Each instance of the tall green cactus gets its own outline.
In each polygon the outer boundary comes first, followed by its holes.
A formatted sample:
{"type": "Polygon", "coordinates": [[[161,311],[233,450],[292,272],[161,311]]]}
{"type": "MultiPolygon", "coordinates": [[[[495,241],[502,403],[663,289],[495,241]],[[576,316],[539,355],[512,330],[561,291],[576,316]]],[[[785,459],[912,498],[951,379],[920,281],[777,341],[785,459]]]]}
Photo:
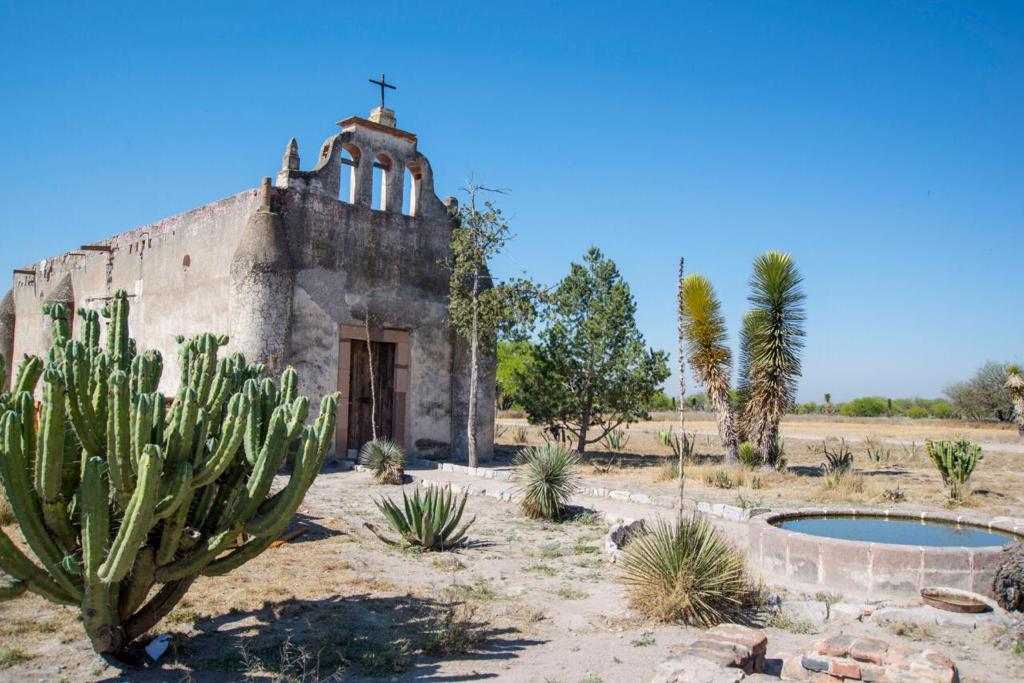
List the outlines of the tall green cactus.
{"type": "Polygon", "coordinates": [[[978,464],[983,458],[982,448],[978,445],[962,439],[954,442],[948,441],[928,441],[925,446],[934,464],[939,471],[945,484],[949,489],[949,497],[952,502],[957,503],[962,501],[968,481],[978,464]]]}
{"type": "Polygon", "coordinates": [[[290,368],[281,376],[280,389],[270,378],[259,379],[265,367],[248,364],[241,354],[218,357],[228,338],[209,334],[179,339],[179,386],[169,408],[158,388],[164,364],[158,351],[137,352],[128,332],[128,295],[119,290],[101,316],[107,319],[105,346],[101,348],[99,314],[81,309],[78,339],[70,339],[63,304],[46,307],[54,325],[53,344],[45,360],[30,355],[22,362],[0,414],[0,479],[31,555],[0,530],[0,567],[15,580],[0,585],[0,600],[30,591],[58,603],[80,606],[86,633],[97,653],[117,655],[164,617],[182,598],[199,575],[222,575],[260,554],[286,528],[323,463],[333,435],[338,395],[324,397],[317,420],[306,426],[310,400],[297,394],[297,374],[290,368]],[[272,480],[289,458],[293,466],[290,481],[271,495],[272,480]],[[42,378],[41,403],[37,414],[33,394],[42,378]]]}

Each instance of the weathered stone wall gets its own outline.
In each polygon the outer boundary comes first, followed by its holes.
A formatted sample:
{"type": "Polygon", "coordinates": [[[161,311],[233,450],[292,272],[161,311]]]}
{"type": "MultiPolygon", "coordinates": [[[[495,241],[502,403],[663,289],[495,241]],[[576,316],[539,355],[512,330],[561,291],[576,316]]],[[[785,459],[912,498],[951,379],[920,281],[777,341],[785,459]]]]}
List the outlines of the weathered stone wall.
{"type": "MultiPolygon", "coordinates": [[[[228,333],[229,264],[238,242],[238,235],[256,206],[257,190],[253,189],[98,242],[97,246],[109,247],[110,251],[74,251],[34,264],[35,275],[16,273],[12,293],[17,314],[12,356],[17,360],[27,353],[44,353],[48,337],[48,326],[44,324],[41,307],[69,275],[76,307],[100,309],[116,289],[125,289],[131,298],[130,327],[141,348],[156,348],[164,355],[165,367],[161,390],[170,393],[177,389],[177,346],[173,337],[178,334],[191,335],[206,331],[228,333]]],[[[77,330],[77,316],[72,325],[77,330]]]]}
{"type": "MultiPolygon", "coordinates": [[[[102,250],[73,251],[33,265],[30,273],[16,273],[11,298],[14,317],[13,356],[44,353],[47,336],[40,305],[69,290],[75,307],[101,308],[116,289],[125,289],[131,297],[130,328],[141,348],[158,348],[166,361],[161,390],[169,394],[177,389],[177,334],[193,335],[207,330],[231,335],[231,352],[241,343],[250,356],[262,342],[277,365],[293,364],[300,373],[301,390],[315,399],[339,387],[339,337],[339,325],[361,325],[368,310],[376,327],[409,331],[411,339],[406,444],[411,452],[449,450],[454,457],[465,457],[466,387],[469,371],[464,342],[454,338],[446,323],[448,279],[442,264],[448,255],[452,223],[446,207],[435,195],[429,163],[416,149],[415,136],[357,119],[343,121],[343,132],[326,140],[314,170],[298,171],[297,149],[290,144],[274,190],[265,189],[271,204],[258,214],[260,190],[252,189],[94,244],[102,250]],[[281,226],[290,271],[247,277],[242,265],[262,259],[246,241],[254,229],[268,233],[270,224],[281,226]],[[387,210],[370,209],[373,160],[391,169],[385,193],[387,210]],[[404,169],[414,174],[414,216],[402,214],[404,169]],[[355,182],[354,203],[338,200],[341,173],[351,173],[355,182]],[[290,306],[279,301],[279,279],[291,288],[290,306]],[[343,147],[359,161],[355,169],[340,162],[343,147]],[[260,311],[239,309],[244,299],[259,300],[260,311]],[[275,292],[254,292],[273,280],[275,292]],[[260,321],[275,329],[259,330],[260,321]]],[[[478,445],[482,459],[489,459],[493,443],[495,352],[485,349],[479,404],[478,445]]],[[[347,419],[347,406],[340,406],[340,419],[347,419]]]]}

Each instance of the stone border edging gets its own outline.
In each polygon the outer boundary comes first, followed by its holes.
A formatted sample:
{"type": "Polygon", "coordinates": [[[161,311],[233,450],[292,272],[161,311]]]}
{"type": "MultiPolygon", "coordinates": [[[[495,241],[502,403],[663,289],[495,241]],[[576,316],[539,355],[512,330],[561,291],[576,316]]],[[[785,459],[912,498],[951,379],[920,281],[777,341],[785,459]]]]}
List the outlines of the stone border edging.
{"type": "MultiPolygon", "coordinates": [[[[656,495],[596,487],[584,487],[579,490],[579,495],[602,498],[643,505],[649,505],[674,510],[678,504],[678,497],[674,495],[656,495]]],[[[474,468],[453,463],[426,461],[414,461],[417,466],[428,467],[432,466],[441,471],[457,473],[480,478],[511,482],[515,480],[515,472],[508,470],[497,470],[486,467],[474,468]]],[[[757,507],[753,508],[745,508],[724,503],[713,503],[705,501],[697,501],[694,507],[697,511],[735,521],[743,521],[770,512],[770,508],[757,507]]],[[[486,490],[480,494],[486,495],[486,490]]]]}

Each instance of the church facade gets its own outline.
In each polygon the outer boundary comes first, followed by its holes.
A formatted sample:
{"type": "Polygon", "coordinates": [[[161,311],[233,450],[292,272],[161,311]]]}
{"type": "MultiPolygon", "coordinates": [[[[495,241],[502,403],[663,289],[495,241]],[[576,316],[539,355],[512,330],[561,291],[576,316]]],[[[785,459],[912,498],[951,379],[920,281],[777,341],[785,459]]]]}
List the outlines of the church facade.
{"type": "MultiPolygon", "coordinates": [[[[414,457],[465,459],[469,361],[468,344],[447,326],[448,272],[445,266],[458,209],[457,200],[436,197],[430,163],[417,147],[417,136],[397,128],[393,111],[380,107],[366,119],[354,116],[339,122],[341,131],[325,140],[311,169],[302,171],[296,140],[289,141],[274,183],[267,177],[261,186],[15,270],[12,288],[0,305],[0,353],[14,366],[24,354],[44,354],[50,339],[41,309],[44,303],[61,302],[69,308],[102,308],[118,288],[128,291],[131,305],[129,325],[141,348],[158,348],[166,364],[161,389],[168,395],[177,389],[177,336],[209,331],[230,336],[229,351],[240,351],[275,375],[291,364],[299,371],[301,391],[315,400],[328,392],[341,391],[334,452],[341,458],[353,458],[376,424],[378,435],[394,438],[414,457]]],[[[488,459],[493,448],[495,356],[490,348],[483,354],[478,403],[477,443],[481,459],[488,459]]]]}

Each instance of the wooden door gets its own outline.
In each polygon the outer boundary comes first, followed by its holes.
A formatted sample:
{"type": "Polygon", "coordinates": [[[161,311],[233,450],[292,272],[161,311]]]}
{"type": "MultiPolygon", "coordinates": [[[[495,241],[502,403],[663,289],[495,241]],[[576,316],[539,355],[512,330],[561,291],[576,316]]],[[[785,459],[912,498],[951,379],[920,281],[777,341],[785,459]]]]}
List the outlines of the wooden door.
{"type": "MultiPolygon", "coordinates": [[[[373,438],[372,419],[373,394],[371,390],[371,375],[366,340],[352,339],[351,344],[351,353],[349,393],[350,398],[348,422],[348,438],[347,449],[358,450],[373,438]]],[[[372,352],[374,371],[372,375],[376,399],[376,421],[378,438],[394,438],[394,402],[395,344],[372,341],[370,348],[372,352]]]]}

